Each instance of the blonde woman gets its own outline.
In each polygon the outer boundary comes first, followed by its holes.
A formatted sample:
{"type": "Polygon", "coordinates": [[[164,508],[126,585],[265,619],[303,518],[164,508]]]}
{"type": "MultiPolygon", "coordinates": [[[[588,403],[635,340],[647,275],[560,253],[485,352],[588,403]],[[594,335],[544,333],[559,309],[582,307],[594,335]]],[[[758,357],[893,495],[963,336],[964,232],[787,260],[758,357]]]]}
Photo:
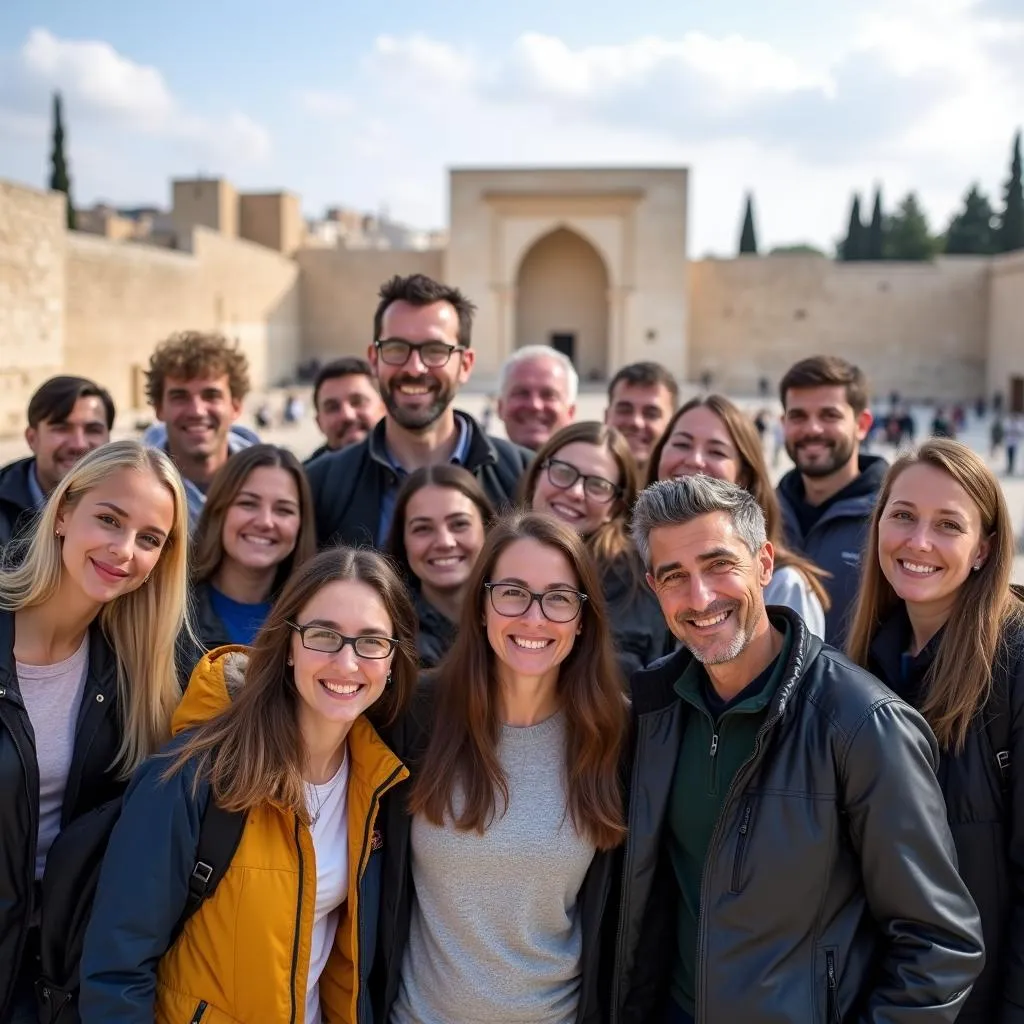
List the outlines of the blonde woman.
{"type": "Polygon", "coordinates": [[[33,988],[39,975],[40,923],[49,852],[61,833],[89,812],[120,795],[134,769],[166,740],[180,693],[174,670],[175,641],[183,625],[187,576],[187,503],[179,476],[166,456],[132,441],[118,441],[89,452],[60,482],[43,508],[19,566],[0,575],[0,885],[0,1020],[16,1023],[37,1020],[33,988]]]}
{"type": "Polygon", "coordinates": [[[933,439],[889,468],[872,518],[863,577],[848,645],[849,655],[922,713],[935,733],[942,754],[939,775],[961,873],[980,911],[986,954],[985,967],[956,1021],[968,1024],[1024,1020],[1024,788],[1020,766],[1024,748],[1024,600],[1010,585],[1014,539],[1006,501],[995,475],[978,455],[954,439],[933,439]]]}

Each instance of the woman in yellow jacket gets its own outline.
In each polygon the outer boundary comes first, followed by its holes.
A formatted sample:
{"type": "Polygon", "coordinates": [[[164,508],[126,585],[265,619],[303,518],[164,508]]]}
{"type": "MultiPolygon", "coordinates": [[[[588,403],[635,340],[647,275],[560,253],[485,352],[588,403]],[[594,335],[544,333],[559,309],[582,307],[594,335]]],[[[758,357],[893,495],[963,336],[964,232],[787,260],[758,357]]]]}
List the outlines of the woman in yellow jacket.
{"type": "Polygon", "coordinates": [[[415,684],[414,614],[402,584],[382,556],[372,551],[338,548],[322,553],[295,570],[249,652],[239,647],[220,647],[199,662],[175,721],[176,737],[168,751],[147,763],[133,780],[104,862],[82,960],[81,1018],[84,1024],[277,1024],[367,1024],[371,1019],[367,987],[376,937],[381,841],[377,825],[381,801],[408,773],[367,719],[392,720],[403,708],[415,684]],[[246,814],[242,838],[221,882],[175,938],[175,927],[186,904],[204,810],[211,799],[221,809],[246,814]]]}

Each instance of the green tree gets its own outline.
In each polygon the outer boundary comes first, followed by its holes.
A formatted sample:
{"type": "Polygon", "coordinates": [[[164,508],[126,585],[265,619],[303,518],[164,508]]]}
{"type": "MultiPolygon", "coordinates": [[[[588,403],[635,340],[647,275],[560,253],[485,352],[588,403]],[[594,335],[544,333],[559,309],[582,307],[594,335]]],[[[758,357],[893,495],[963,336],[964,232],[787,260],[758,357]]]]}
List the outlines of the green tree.
{"type": "Polygon", "coordinates": [[[967,254],[986,255],[995,252],[995,218],[990,202],[975,183],[964,197],[964,208],[952,218],[947,230],[944,249],[947,254],[967,254]]]}
{"type": "Polygon", "coordinates": [[[882,260],[884,256],[884,218],[882,204],[881,186],[876,186],[874,200],[872,219],[867,233],[866,258],[870,260],[882,260]]]}
{"type": "Polygon", "coordinates": [[[794,243],[775,246],[769,251],[769,255],[804,255],[825,256],[825,253],[818,247],[810,243],[794,243]]]}
{"type": "Polygon", "coordinates": [[[996,239],[998,251],[1007,252],[1024,249],[1024,168],[1022,168],[1022,134],[1019,129],[1015,134],[1011,162],[1010,173],[1004,188],[1003,210],[1000,216],[996,239]]]}
{"type": "Polygon", "coordinates": [[[752,194],[748,193],[746,199],[746,205],[739,246],[739,253],[756,255],[758,251],[754,218],[752,194]]]}
{"type": "Polygon", "coordinates": [[[62,113],[62,103],[60,93],[56,92],[53,97],[53,133],[52,170],[50,181],[50,189],[66,193],[67,227],[72,230],[75,228],[75,211],[71,195],[71,187],[64,147],[65,141],[62,113]]]}
{"type": "Polygon", "coordinates": [[[926,216],[919,203],[915,193],[911,191],[900,203],[895,213],[887,219],[885,231],[885,256],[889,259],[907,261],[921,261],[930,260],[936,253],[936,243],[930,232],[926,216]]]}
{"type": "Polygon", "coordinates": [[[847,233],[845,238],[840,244],[840,259],[844,261],[854,261],[864,259],[866,254],[866,235],[860,212],[860,195],[855,193],[852,200],[847,233]]]}

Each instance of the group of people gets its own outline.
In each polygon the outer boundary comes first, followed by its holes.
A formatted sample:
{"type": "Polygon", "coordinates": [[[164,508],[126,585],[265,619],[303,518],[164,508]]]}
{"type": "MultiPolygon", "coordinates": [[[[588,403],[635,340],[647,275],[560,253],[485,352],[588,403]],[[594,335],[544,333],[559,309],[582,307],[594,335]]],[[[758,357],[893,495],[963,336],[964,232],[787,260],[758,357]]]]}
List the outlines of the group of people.
{"type": "Polygon", "coordinates": [[[1016,768],[1024,688],[1024,597],[1011,587],[1013,528],[999,482],[982,458],[952,439],[933,439],[891,464],[859,451],[872,423],[864,374],[840,357],[814,356],[791,367],[780,383],[785,445],[795,467],[774,488],[754,422],[726,397],[710,393],[680,404],[676,380],[656,363],[627,366],[612,379],[604,422],[576,420],[573,364],[549,347],[519,349],[502,369],[498,411],[509,439],[492,437],[454,402],[473,369],[472,303],[456,289],[417,274],[382,286],[367,357],[326,364],[314,384],[314,407],[326,444],[304,463],[238,424],[249,383],[244,356],[221,337],[187,331],[153,352],[146,387],[159,423],[143,440],[110,441],[115,407],[103,387],[77,377],[54,378],[33,397],[26,436],[34,454],[0,471],[0,850],[0,1021],[179,1022],[642,1024],[1024,1020],[1024,846],[1016,768]]]}

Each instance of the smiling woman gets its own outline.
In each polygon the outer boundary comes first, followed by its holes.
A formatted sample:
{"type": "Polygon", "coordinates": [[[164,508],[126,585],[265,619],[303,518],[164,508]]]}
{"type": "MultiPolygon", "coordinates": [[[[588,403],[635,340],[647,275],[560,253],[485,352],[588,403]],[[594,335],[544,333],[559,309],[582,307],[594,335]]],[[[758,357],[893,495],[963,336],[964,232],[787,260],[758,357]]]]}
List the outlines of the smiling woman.
{"type": "Polygon", "coordinates": [[[192,539],[191,598],[196,620],[196,645],[189,636],[182,636],[178,650],[178,671],[183,686],[204,652],[226,643],[250,644],[268,615],[273,600],[295,568],[315,553],[315,531],[309,487],[298,460],[289,450],[262,443],[235,453],[216,474],[192,539]]]}
{"type": "Polygon", "coordinates": [[[215,1021],[370,1021],[368,983],[375,953],[364,937],[377,934],[382,836],[376,820],[408,772],[376,730],[402,712],[415,684],[413,614],[402,584],[384,556],[372,551],[334,548],[306,561],[288,580],[248,656],[232,646],[208,654],[198,666],[174,722],[176,741],[138,773],[113,836],[102,872],[82,960],[82,1022],[215,1021]],[[188,898],[201,815],[212,800],[220,810],[245,816],[245,829],[213,899],[199,906],[178,937],[174,929],[188,898]],[[224,985],[225,977],[245,978],[244,985],[224,985]]]}
{"type": "MultiPolygon", "coordinates": [[[[11,1010],[34,1006],[33,986],[38,979],[35,952],[50,945],[41,935],[39,921],[51,918],[32,891],[33,880],[50,893],[49,877],[61,877],[61,836],[77,828],[87,815],[121,794],[132,771],[169,737],[171,717],[180,695],[174,672],[174,642],[184,623],[188,516],[182,483],[166,455],[131,441],[120,441],[97,448],[75,464],[52,493],[24,547],[18,567],[0,574],[0,830],[3,834],[4,866],[0,873],[0,1018],[7,1021],[11,1010]]],[[[84,920],[89,909],[85,906],[55,908],[56,916],[84,920]]],[[[57,939],[61,950],[70,941],[66,933],[57,939]]],[[[99,858],[103,847],[89,852],[99,858]]]]}

